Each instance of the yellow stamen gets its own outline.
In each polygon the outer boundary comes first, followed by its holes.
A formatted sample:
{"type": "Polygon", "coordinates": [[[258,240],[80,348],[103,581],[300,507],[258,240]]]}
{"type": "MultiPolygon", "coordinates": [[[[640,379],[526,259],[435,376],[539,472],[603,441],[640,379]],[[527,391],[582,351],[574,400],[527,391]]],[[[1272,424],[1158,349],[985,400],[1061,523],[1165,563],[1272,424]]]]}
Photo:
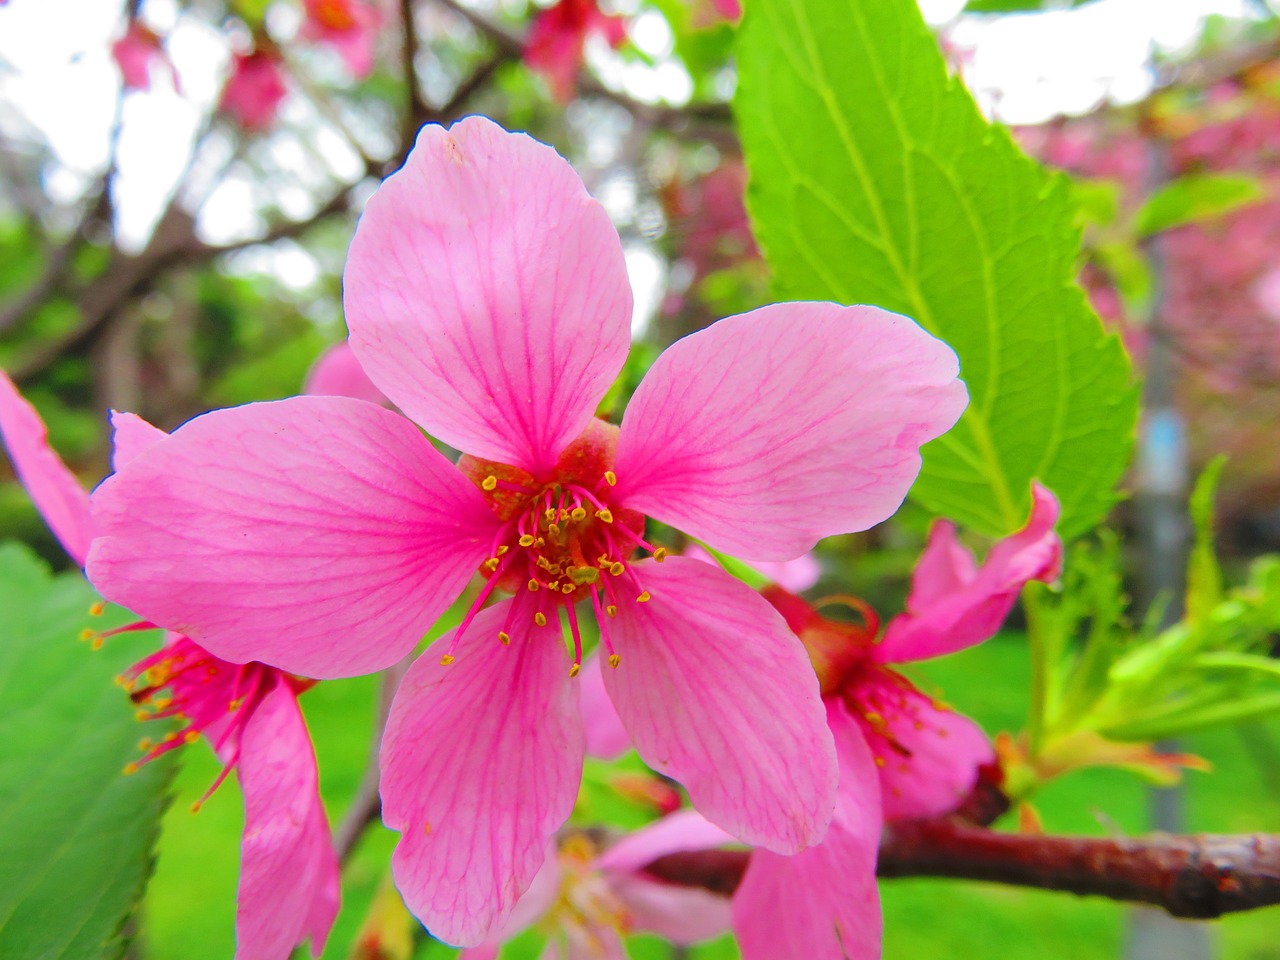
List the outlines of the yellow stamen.
{"type": "Polygon", "coordinates": [[[430,835],[432,831],[432,826],[429,821],[424,823],[423,831],[425,835],[430,835]]]}
{"type": "Polygon", "coordinates": [[[564,583],[561,588],[562,593],[567,594],[573,593],[577,586],[573,583],[564,583]]]}
{"type": "Polygon", "coordinates": [[[557,510],[554,508],[548,508],[544,510],[544,517],[547,522],[550,523],[554,522],[557,518],[557,510]]]}
{"type": "Polygon", "coordinates": [[[617,611],[617,606],[611,604],[606,607],[606,612],[609,617],[616,617],[617,611]]]}
{"type": "Polygon", "coordinates": [[[611,563],[608,571],[614,576],[620,576],[625,570],[624,564],[616,561],[611,563]]]}
{"type": "Polygon", "coordinates": [[[539,588],[539,582],[535,579],[530,579],[527,584],[528,590],[532,592],[536,592],[539,588]]]}
{"type": "Polygon", "coordinates": [[[184,742],[189,743],[195,742],[199,738],[199,734],[193,730],[189,730],[183,736],[184,742]]]}
{"type": "Polygon", "coordinates": [[[546,616],[541,612],[536,612],[534,619],[537,626],[542,627],[546,626],[547,622],[546,616]]]}
{"type": "Polygon", "coordinates": [[[451,664],[455,661],[455,657],[452,655],[447,653],[442,656],[440,663],[446,666],[451,664]]]}
{"type": "Polygon", "coordinates": [[[651,594],[647,591],[643,591],[637,598],[637,602],[641,603],[648,602],[651,598],[651,594]]]}
{"type": "Polygon", "coordinates": [[[620,663],[620,655],[616,653],[609,656],[608,661],[611,667],[616,669],[620,663]]]}
{"type": "Polygon", "coordinates": [[[134,762],[130,762],[123,767],[123,775],[131,775],[137,772],[139,768],[138,764],[134,762]]]}
{"type": "Polygon", "coordinates": [[[98,650],[102,648],[103,644],[103,638],[99,636],[94,638],[91,643],[91,649],[98,650]]]}
{"type": "Polygon", "coordinates": [[[509,645],[511,641],[510,635],[503,631],[498,632],[498,638],[503,645],[509,645]]]}
{"type": "Polygon", "coordinates": [[[886,766],[886,762],[884,757],[878,756],[874,758],[875,765],[882,768],[886,766]]]}
{"type": "Polygon", "coordinates": [[[105,604],[99,601],[91,605],[89,609],[89,614],[92,616],[101,616],[105,610],[105,604]]]}
{"type": "Polygon", "coordinates": [[[610,510],[606,508],[596,512],[596,517],[606,524],[612,523],[614,518],[610,510]]]}
{"type": "Polygon", "coordinates": [[[611,470],[607,470],[604,475],[606,482],[611,486],[616,485],[617,481],[616,474],[611,470]]]}
{"type": "Polygon", "coordinates": [[[491,572],[495,572],[500,562],[497,557],[492,557],[484,562],[483,567],[491,572]]]}
{"type": "Polygon", "coordinates": [[[496,556],[500,557],[506,554],[509,550],[509,546],[503,545],[498,548],[496,552],[496,556]]]}
{"type": "Polygon", "coordinates": [[[81,631],[79,636],[81,641],[87,641],[91,639],[95,636],[95,631],[89,628],[86,628],[81,631]]]}
{"type": "Polygon", "coordinates": [[[481,485],[485,491],[492,491],[496,489],[498,482],[496,476],[490,475],[485,477],[481,485]]]}
{"type": "Polygon", "coordinates": [[[558,538],[561,534],[561,529],[557,523],[552,522],[548,524],[547,532],[552,536],[558,538]]]}
{"type": "Polygon", "coordinates": [[[150,750],[152,748],[153,744],[150,738],[142,738],[138,744],[138,749],[145,752],[150,750]]]}
{"type": "Polygon", "coordinates": [[[586,519],[587,511],[580,506],[573,509],[570,516],[575,522],[580,522],[586,519]]]}
{"type": "Polygon", "coordinates": [[[554,591],[558,590],[560,585],[558,580],[554,580],[547,584],[548,590],[554,591]]]}
{"type": "Polygon", "coordinates": [[[535,538],[531,535],[527,534],[520,537],[518,542],[520,547],[529,547],[533,545],[535,538]]]}
{"type": "Polygon", "coordinates": [[[569,676],[571,679],[576,677],[580,671],[580,664],[574,663],[571,667],[569,674],[569,676]]]}
{"type": "Polygon", "coordinates": [[[147,711],[143,710],[135,711],[135,719],[138,721],[145,721],[149,719],[150,715],[147,711]]]}
{"type": "Polygon", "coordinates": [[[655,561],[660,563],[664,561],[668,552],[665,547],[658,547],[653,554],[655,561]]]}

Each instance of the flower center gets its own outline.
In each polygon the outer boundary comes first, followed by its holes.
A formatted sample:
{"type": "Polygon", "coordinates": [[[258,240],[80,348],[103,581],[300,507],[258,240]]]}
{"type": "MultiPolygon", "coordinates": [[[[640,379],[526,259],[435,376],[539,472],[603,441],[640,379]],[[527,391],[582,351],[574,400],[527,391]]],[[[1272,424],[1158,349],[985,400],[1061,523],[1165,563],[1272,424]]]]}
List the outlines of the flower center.
{"type": "Polygon", "coordinates": [[[314,0],[311,6],[313,18],[328,29],[337,32],[350,30],[356,26],[356,21],[349,4],[348,0],[314,0]]]}
{"type": "MultiPolygon", "coordinates": [[[[441,663],[452,663],[459,639],[496,587],[512,593],[527,591],[536,595],[534,622],[541,628],[565,610],[576,651],[571,677],[580,670],[583,649],[575,606],[581,600],[590,600],[611,665],[617,667],[620,660],[608,636],[607,619],[616,615],[619,595],[645,602],[651,597],[640,585],[629,562],[638,550],[648,550],[660,563],[666,556],[665,548],[653,546],[643,538],[645,516],[617,504],[612,494],[617,479],[612,470],[618,429],[597,419],[565,451],[547,476],[537,477],[516,467],[464,455],[457,466],[479,486],[491,508],[504,521],[490,557],[480,567],[487,582],[459,627],[441,663]]],[[[497,636],[502,643],[510,643],[509,622],[497,636]]]]}
{"type": "MultiPolygon", "coordinates": [[[[219,786],[238,762],[242,729],[264,695],[279,681],[287,682],[299,693],[315,684],[313,680],[293,677],[261,663],[234,664],[217,658],[186,637],[179,637],[155,653],[132,665],[117,680],[138,707],[138,720],[179,719],[183,724],[179,730],[166,733],[158,742],[146,737],[138,744],[143,756],[125,767],[126,774],[176,748],[207,735],[215,752],[224,760],[224,766],[209,789],[191,806],[194,813],[219,786]]],[[[137,625],[137,629],[151,628],[150,624],[137,625]]]]}

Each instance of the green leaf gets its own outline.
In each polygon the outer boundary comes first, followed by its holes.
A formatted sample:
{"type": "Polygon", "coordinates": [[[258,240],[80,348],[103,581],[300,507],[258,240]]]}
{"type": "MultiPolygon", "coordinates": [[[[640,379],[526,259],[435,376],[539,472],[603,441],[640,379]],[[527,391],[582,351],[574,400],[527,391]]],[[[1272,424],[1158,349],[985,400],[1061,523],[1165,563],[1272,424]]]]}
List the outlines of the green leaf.
{"type": "Polygon", "coordinates": [[[1143,237],[1190,223],[1217,217],[1266,198],[1266,192],[1255,177],[1237,174],[1189,174],[1168,183],[1149,198],[1135,216],[1135,230],[1139,237],[1143,237]]]}
{"type": "Polygon", "coordinates": [[[5,612],[0,632],[0,793],[0,956],[29,960],[75,960],[119,957],[125,949],[122,927],[135,908],[152,867],[152,850],[173,764],[159,760],[132,776],[122,775],[124,765],[138,756],[139,729],[128,699],[112,680],[132,659],[129,645],[109,642],[97,653],[76,638],[90,621],[89,606],[98,598],[77,572],[53,578],[39,561],[17,544],[0,544],[0,609],[5,612]]]}
{"type": "Polygon", "coordinates": [[[1116,337],[1105,334],[1074,280],[1079,238],[1069,184],[1022,155],[1005,130],[989,126],[957,80],[951,77],[914,0],[752,0],[738,38],[739,86],[735,107],[750,177],[747,205],[781,297],[876,304],[912,317],[956,349],[972,401],[956,429],[926,447],[923,471],[911,494],[923,505],[993,536],[1020,526],[1029,511],[1029,482],[1036,477],[1053,489],[1063,506],[1060,530],[1068,538],[1093,526],[1115,501],[1114,488],[1130,456],[1137,400],[1127,359],[1116,337]]]}
{"type": "Polygon", "coordinates": [[[1038,12],[1048,9],[1075,8],[1088,5],[1096,0],[969,0],[963,10],[967,13],[1019,13],[1038,12]]]}
{"type": "Polygon", "coordinates": [[[1199,477],[1189,501],[1189,509],[1195,536],[1188,567],[1187,605],[1187,619],[1194,623],[1204,620],[1222,599],[1223,591],[1221,574],[1214,547],[1214,497],[1227,457],[1220,455],[1209,463],[1199,477]]]}

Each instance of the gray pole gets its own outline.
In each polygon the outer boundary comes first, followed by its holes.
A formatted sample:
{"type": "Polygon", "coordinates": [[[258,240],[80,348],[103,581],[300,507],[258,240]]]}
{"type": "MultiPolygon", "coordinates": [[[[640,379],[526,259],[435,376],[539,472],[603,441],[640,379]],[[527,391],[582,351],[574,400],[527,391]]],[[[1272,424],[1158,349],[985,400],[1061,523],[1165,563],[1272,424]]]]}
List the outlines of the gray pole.
{"type": "MultiPolygon", "coordinates": [[[[1148,319],[1149,343],[1143,397],[1144,412],[1139,438],[1139,467],[1135,497],[1141,564],[1139,580],[1141,606],[1146,609],[1159,599],[1167,601],[1160,626],[1169,626],[1183,616],[1186,570],[1189,548],[1189,524],[1187,512],[1188,468],[1184,421],[1175,406],[1174,389],[1176,363],[1169,332],[1163,318],[1166,299],[1164,244],[1158,234],[1143,244],[1152,280],[1151,310],[1148,319]]],[[[1156,908],[1134,908],[1129,915],[1126,957],[1130,960],[1211,960],[1214,952],[1206,926],[1200,923],[1175,919],[1156,908]]],[[[1150,789],[1148,802],[1149,820],[1154,829],[1173,833],[1185,831],[1184,794],[1181,787],[1150,789]]],[[[1166,145],[1156,137],[1148,141],[1147,192],[1149,196],[1168,179],[1166,145]]],[[[1172,742],[1160,742],[1157,748],[1172,751],[1177,746],[1172,742]]]]}

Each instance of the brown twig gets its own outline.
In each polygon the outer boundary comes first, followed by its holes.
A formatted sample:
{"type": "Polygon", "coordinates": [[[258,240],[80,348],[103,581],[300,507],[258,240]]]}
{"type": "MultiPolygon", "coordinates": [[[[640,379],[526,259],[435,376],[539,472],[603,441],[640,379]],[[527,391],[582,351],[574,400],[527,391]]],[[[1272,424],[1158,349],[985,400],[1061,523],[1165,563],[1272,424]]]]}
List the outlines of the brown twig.
{"type": "MultiPolygon", "coordinates": [[[[623,107],[650,126],[673,132],[688,130],[695,121],[727,125],[732,118],[727,103],[702,103],[676,108],[644,103],[606,87],[586,72],[579,77],[579,88],[587,94],[609,100],[623,107]]],[[[517,59],[523,56],[525,43],[523,39],[455,0],[436,0],[442,5],[464,19],[478,32],[484,36],[509,58],[517,59]]]]}
{"type": "MultiPolygon", "coordinates": [[[[1103,897],[1118,901],[1147,903],[1178,917],[1202,919],[1280,904],[1280,836],[1263,834],[1178,836],[1157,834],[1137,839],[1084,838],[1002,833],[952,818],[902,822],[887,828],[881,842],[878,871],[881,877],[929,876],[983,881],[1103,897]]],[[[646,869],[662,880],[728,894],[737,887],[750,855],[744,851],[719,850],[671,855],[657,860],[646,869]]]]}
{"type": "Polygon", "coordinates": [[[412,654],[401,662],[383,672],[379,691],[368,763],[356,794],[338,826],[334,838],[335,849],[340,863],[345,863],[350,857],[367,827],[376,820],[380,812],[379,784],[380,780],[379,755],[382,737],[395,693],[414,658],[412,654]]]}

